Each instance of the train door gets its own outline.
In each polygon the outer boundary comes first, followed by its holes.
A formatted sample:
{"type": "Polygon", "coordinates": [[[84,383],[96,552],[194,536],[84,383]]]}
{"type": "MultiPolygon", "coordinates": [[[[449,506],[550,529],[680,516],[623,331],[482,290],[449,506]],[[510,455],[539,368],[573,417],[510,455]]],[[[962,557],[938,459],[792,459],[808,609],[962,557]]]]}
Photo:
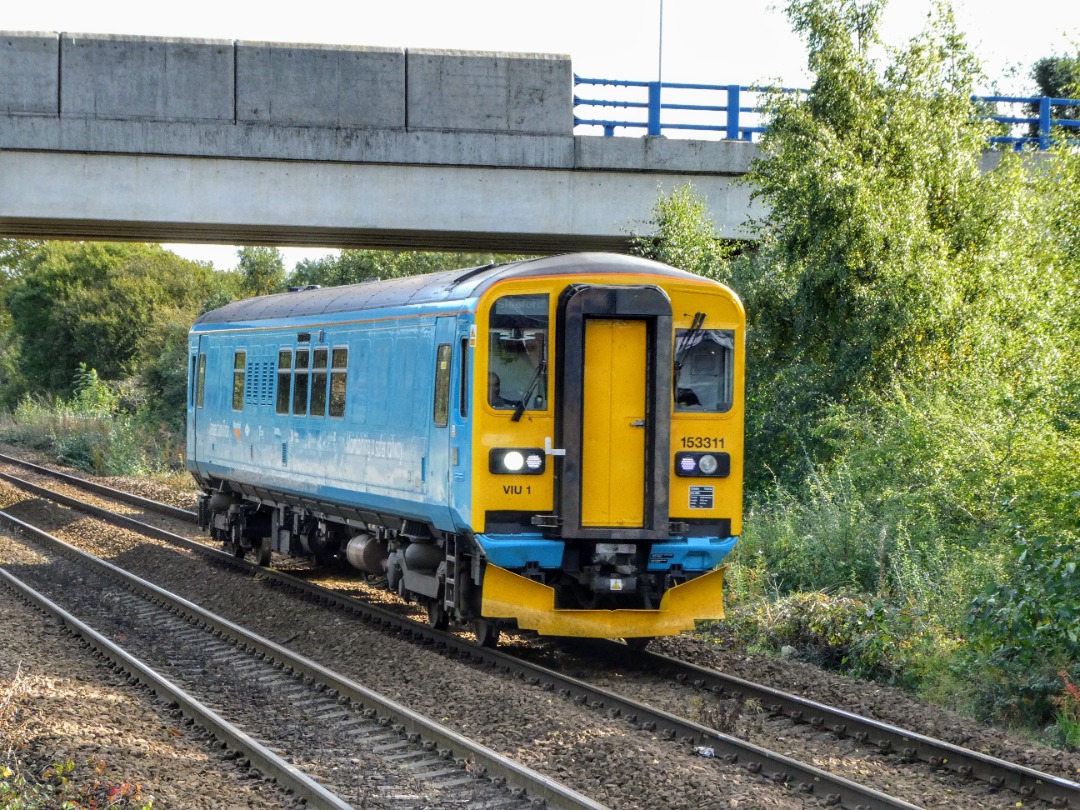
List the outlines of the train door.
{"type": "Polygon", "coordinates": [[[623,287],[574,284],[562,296],[559,307],[559,387],[556,413],[564,455],[559,476],[558,495],[563,537],[652,540],[668,536],[670,424],[671,416],[671,305],[666,293],[654,286],[623,287]]]}
{"type": "Polygon", "coordinates": [[[449,441],[450,445],[450,504],[458,529],[464,529],[471,525],[471,430],[473,361],[475,342],[475,326],[463,320],[457,323],[451,390],[450,425],[449,441]]]}
{"type": "Polygon", "coordinates": [[[584,382],[582,388],[582,417],[584,426],[581,449],[582,484],[581,523],[584,527],[640,527],[644,526],[646,443],[646,358],[647,336],[646,321],[606,318],[592,318],[585,321],[584,382]]]}
{"type": "MultiPolygon", "coordinates": [[[[431,415],[428,448],[424,465],[424,486],[429,502],[438,507],[445,507],[449,513],[452,468],[451,461],[453,436],[458,426],[453,423],[452,414],[455,409],[453,404],[456,330],[456,318],[439,316],[436,320],[435,335],[435,358],[433,400],[430,411],[431,415]]],[[[439,521],[440,528],[451,528],[447,520],[439,521]]]]}
{"type": "Polygon", "coordinates": [[[207,355],[207,336],[192,336],[189,341],[189,349],[187,425],[187,435],[186,448],[189,469],[199,457],[197,444],[199,421],[205,402],[205,386],[207,355]]]}

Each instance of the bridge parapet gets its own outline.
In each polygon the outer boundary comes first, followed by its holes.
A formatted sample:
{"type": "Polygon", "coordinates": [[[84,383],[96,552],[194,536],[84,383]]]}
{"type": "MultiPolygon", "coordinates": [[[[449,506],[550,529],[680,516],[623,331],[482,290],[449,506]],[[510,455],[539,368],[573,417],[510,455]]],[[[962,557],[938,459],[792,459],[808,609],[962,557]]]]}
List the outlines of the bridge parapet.
{"type": "Polygon", "coordinates": [[[0,40],[0,149],[292,160],[732,175],[741,173],[754,149],[715,143],[654,139],[634,144],[591,136],[574,136],[573,73],[569,56],[165,38],[91,34],[6,32],[0,40]]]}
{"type": "Polygon", "coordinates": [[[0,35],[0,68],[6,80],[0,87],[0,110],[10,115],[36,115],[145,121],[257,123],[271,125],[373,129],[454,130],[540,135],[569,134],[573,125],[571,90],[573,79],[569,56],[402,49],[101,35],[6,32],[0,35]]]}

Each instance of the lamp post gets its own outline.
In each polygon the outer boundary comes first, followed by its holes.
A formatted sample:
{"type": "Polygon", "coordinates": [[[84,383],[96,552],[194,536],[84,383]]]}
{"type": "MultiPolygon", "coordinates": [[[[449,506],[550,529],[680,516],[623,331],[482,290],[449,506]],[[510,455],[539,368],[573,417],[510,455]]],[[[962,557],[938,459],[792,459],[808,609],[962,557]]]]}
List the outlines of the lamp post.
{"type": "Polygon", "coordinates": [[[658,48],[658,82],[662,82],[662,64],[663,42],[663,16],[664,0],[659,0],[659,25],[658,48]]]}
{"type": "Polygon", "coordinates": [[[649,90],[647,132],[649,136],[657,136],[661,135],[660,123],[662,76],[663,25],[663,0],[660,1],[658,60],[658,80],[654,83],[650,83],[649,90]]]}

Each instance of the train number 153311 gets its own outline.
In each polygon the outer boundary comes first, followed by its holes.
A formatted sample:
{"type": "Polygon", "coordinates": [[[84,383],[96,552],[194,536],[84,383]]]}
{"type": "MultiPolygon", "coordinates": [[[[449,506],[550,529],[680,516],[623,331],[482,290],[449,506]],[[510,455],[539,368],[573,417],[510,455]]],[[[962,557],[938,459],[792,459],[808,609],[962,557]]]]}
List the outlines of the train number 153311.
{"type": "Polygon", "coordinates": [[[690,436],[681,438],[681,447],[691,449],[723,449],[725,446],[725,438],[701,436],[690,436]]]}

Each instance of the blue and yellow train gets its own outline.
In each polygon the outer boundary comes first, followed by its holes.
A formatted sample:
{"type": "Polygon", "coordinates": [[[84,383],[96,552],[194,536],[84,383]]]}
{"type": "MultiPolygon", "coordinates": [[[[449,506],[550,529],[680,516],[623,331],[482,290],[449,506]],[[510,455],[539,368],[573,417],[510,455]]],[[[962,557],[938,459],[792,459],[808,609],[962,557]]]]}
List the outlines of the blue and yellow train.
{"type": "Polygon", "coordinates": [[[391,590],[425,605],[432,625],[471,625],[482,644],[496,644],[501,626],[515,626],[547,635],[644,639],[691,629],[697,619],[722,618],[722,562],[741,532],[743,420],[744,312],[736,295],[719,283],[646,260],[609,254],[574,254],[333,288],[314,288],[235,302],[201,316],[191,329],[187,464],[201,487],[200,523],[231,552],[269,563],[271,552],[342,560],[382,578],[391,590]]]}

